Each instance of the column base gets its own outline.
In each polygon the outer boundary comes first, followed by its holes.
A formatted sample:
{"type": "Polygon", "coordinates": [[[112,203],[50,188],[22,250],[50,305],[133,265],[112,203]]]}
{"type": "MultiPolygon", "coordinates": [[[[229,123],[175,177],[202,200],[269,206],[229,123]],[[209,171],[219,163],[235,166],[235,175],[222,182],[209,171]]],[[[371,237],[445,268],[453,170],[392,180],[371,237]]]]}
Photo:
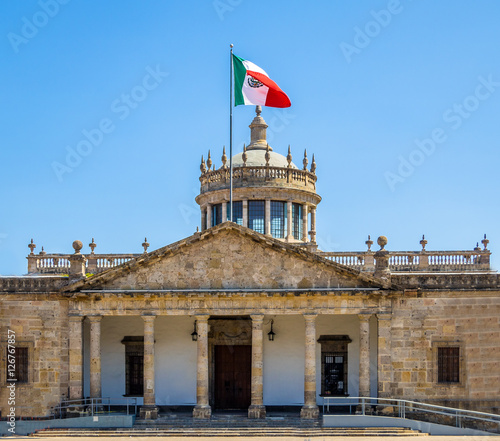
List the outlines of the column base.
{"type": "Polygon", "coordinates": [[[264,405],[251,405],[248,409],[248,418],[255,419],[261,419],[266,418],[266,409],[264,405]]]}
{"type": "Polygon", "coordinates": [[[157,419],[158,417],[158,407],[154,406],[142,406],[140,409],[139,414],[139,418],[142,419],[150,420],[157,419]]]}
{"type": "Polygon", "coordinates": [[[196,406],[193,410],[193,418],[200,419],[210,419],[211,417],[211,407],[209,406],[196,406]]]}
{"type": "Polygon", "coordinates": [[[303,419],[318,419],[319,417],[319,409],[317,405],[313,406],[303,406],[300,413],[300,417],[303,419]]]}

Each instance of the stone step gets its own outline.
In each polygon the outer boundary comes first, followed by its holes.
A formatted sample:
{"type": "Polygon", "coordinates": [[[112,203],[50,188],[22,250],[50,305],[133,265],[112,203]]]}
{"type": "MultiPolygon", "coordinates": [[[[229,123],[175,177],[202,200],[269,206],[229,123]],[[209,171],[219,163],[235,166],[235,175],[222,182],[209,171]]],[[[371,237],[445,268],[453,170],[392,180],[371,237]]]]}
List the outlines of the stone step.
{"type": "Polygon", "coordinates": [[[164,430],[165,429],[103,429],[99,430],[93,429],[49,429],[37,432],[32,436],[68,437],[91,436],[121,437],[144,436],[225,436],[294,436],[307,437],[330,436],[426,436],[429,434],[405,428],[380,428],[376,427],[356,428],[320,428],[316,429],[284,428],[217,428],[206,427],[202,428],[180,428],[164,430]]]}

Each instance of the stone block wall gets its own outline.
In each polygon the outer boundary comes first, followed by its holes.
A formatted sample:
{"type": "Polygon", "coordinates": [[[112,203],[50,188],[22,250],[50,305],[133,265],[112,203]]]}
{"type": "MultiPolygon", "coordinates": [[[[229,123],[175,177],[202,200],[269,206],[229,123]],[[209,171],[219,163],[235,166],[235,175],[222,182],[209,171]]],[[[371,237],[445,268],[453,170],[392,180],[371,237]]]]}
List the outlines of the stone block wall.
{"type": "Polygon", "coordinates": [[[14,331],[16,338],[16,347],[28,347],[28,384],[18,384],[16,390],[16,416],[45,416],[49,414],[51,407],[55,406],[63,399],[67,397],[68,389],[68,301],[56,295],[42,294],[12,294],[0,296],[0,411],[2,416],[6,416],[8,412],[8,395],[9,391],[6,386],[7,364],[6,350],[8,330],[14,331]]]}
{"type": "Polygon", "coordinates": [[[402,297],[393,299],[393,311],[390,330],[390,341],[392,373],[392,380],[389,387],[390,395],[400,398],[445,404],[453,407],[478,408],[482,410],[495,411],[500,402],[500,298],[497,293],[485,291],[454,292],[429,291],[425,292],[406,292],[402,297]],[[437,348],[441,346],[458,346],[460,350],[460,381],[456,383],[438,383],[437,360],[437,348]]]}

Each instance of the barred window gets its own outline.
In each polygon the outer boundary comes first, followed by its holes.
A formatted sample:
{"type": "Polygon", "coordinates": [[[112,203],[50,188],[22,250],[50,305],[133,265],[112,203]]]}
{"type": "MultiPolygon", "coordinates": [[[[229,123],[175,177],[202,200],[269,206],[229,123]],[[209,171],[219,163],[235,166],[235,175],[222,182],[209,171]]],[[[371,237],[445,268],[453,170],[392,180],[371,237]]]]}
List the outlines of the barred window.
{"type": "Polygon", "coordinates": [[[222,223],[222,204],[214,204],[216,205],[212,205],[212,211],[211,215],[212,219],[211,218],[212,223],[212,227],[222,223]]]}
{"type": "MultiPolygon", "coordinates": [[[[243,216],[242,201],[233,201],[233,208],[234,212],[233,217],[233,222],[239,225],[243,225],[243,216]]],[[[227,204],[227,219],[230,220],[231,218],[231,207],[229,201],[227,204]]]]}
{"type": "Polygon", "coordinates": [[[438,347],[438,383],[456,383],[460,382],[460,347],[438,347]]]}
{"type": "Polygon", "coordinates": [[[25,347],[15,347],[15,354],[10,354],[7,350],[7,360],[9,360],[9,355],[14,357],[14,370],[9,370],[9,367],[13,365],[9,361],[7,364],[7,374],[6,376],[7,380],[17,380],[16,383],[28,383],[28,354],[29,348],[25,347]]]}
{"type": "Polygon", "coordinates": [[[322,352],[322,389],[321,394],[327,396],[332,396],[347,395],[347,352],[338,352],[334,353],[330,352],[322,352]]]}
{"type": "Polygon", "coordinates": [[[292,203],[292,232],[294,239],[298,240],[302,239],[303,232],[302,217],[302,209],[303,209],[302,205],[297,203],[292,203]]]}
{"type": "Polygon", "coordinates": [[[248,220],[249,224],[248,227],[259,233],[265,234],[265,200],[249,200],[248,203],[248,220]]]}
{"type": "Polygon", "coordinates": [[[286,218],[286,202],[282,201],[271,201],[271,233],[272,237],[277,238],[285,238],[286,218]]]}

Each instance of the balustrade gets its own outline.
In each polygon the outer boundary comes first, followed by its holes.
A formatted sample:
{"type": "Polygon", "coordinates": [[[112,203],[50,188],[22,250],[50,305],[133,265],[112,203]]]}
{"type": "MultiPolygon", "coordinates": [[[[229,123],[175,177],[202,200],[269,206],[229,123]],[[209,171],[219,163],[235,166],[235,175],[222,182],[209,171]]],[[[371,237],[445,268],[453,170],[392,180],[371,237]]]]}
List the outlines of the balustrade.
{"type": "MultiPolygon", "coordinates": [[[[315,174],[305,170],[301,170],[293,168],[264,166],[246,166],[242,167],[237,167],[233,169],[233,185],[249,179],[255,181],[280,180],[284,181],[295,186],[304,187],[315,192],[315,185],[317,178],[315,174]]],[[[215,189],[224,188],[229,185],[230,179],[230,170],[227,168],[208,171],[202,174],[200,178],[202,193],[215,189]]]]}
{"type": "MultiPolygon", "coordinates": [[[[448,251],[394,252],[390,252],[389,265],[391,272],[426,271],[433,272],[442,271],[482,271],[490,269],[490,254],[489,250],[481,250],[479,251],[448,251]]],[[[366,266],[368,256],[373,256],[373,252],[368,251],[366,252],[317,252],[318,255],[334,262],[363,271],[369,271],[373,268],[366,266]]]]}

